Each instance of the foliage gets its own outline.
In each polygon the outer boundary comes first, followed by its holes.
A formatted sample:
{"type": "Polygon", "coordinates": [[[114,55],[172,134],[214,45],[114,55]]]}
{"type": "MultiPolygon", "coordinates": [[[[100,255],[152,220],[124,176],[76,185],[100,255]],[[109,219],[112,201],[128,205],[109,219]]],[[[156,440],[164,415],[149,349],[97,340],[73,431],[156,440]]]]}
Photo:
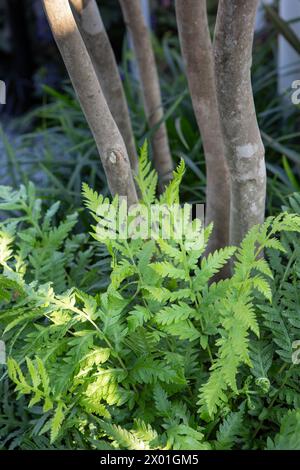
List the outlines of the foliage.
{"type": "MultiPolygon", "coordinates": [[[[70,213],[57,223],[58,202],[45,211],[31,184],[16,191],[6,187],[0,187],[0,210],[9,214],[1,223],[0,263],[2,267],[0,278],[0,328],[8,356],[1,379],[0,437],[2,448],[151,449],[230,449],[299,448],[299,366],[293,364],[293,342],[299,338],[298,295],[300,216],[300,196],[294,196],[285,212],[252,229],[239,247],[227,247],[206,257],[205,250],[212,227],[202,228],[200,221],[187,218],[185,205],[177,210],[185,226],[184,237],[163,238],[160,226],[156,237],[147,239],[112,237],[112,221],[107,216],[107,199],[83,185],[84,202],[96,223],[91,232],[94,242],[88,241],[86,235],[75,234],[76,215],[70,213]],[[111,258],[109,286],[95,281],[102,271],[94,259],[99,245],[104,246],[111,258]],[[233,273],[230,278],[217,282],[214,277],[230,259],[233,273]],[[264,250],[269,260],[261,256],[264,250]]],[[[170,207],[179,202],[179,188],[185,168],[182,160],[170,184],[158,199],[155,194],[156,174],[150,169],[145,145],[142,150],[137,180],[143,197],[142,204],[146,210],[153,203],[170,207]]],[[[111,205],[116,209],[123,203],[115,196],[111,205]]],[[[171,215],[169,228],[174,235],[174,219],[171,215]]]]}

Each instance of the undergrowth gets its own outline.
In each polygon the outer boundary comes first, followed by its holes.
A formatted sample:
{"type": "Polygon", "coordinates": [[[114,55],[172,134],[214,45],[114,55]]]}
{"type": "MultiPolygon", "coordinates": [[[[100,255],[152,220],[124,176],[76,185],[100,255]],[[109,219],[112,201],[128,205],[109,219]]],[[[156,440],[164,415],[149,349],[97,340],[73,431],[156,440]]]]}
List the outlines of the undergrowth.
{"type": "MultiPolygon", "coordinates": [[[[58,221],[59,202],[44,211],[42,203],[36,196],[34,185],[17,189],[0,187],[0,210],[8,214],[1,221],[0,246],[0,297],[1,301],[0,328],[7,355],[0,380],[0,442],[3,449],[59,448],[84,449],[300,449],[299,372],[294,347],[300,338],[299,301],[299,265],[300,197],[293,196],[287,209],[278,216],[268,218],[263,225],[253,227],[239,247],[227,247],[206,256],[205,251],[212,227],[203,228],[200,221],[185,218],[184,206],[180,211],[185,225],[185,237],[165,239],[161,236],[146,239],[111,237],[112,222],[107,216],[107,199],[93,191],[87,184],[83,186],[83,202],[97,223],[91,232],[93,243],[86,234],[75,233],[77,214],[70,214],[58,221]],[[216,282],[215,276],[230,260],[232,268],[232,277],[216,282]],[[110,275],[104,261],[110,255],[110,275]],[[96,260],[101,252],[103,263],[96,260]]],[[[148,208],[153,204],[172,206],[179,203],[179,188],[186,168],[182,160],[163,195],[156,197],[157,176],[150,166],[145,145],[141,152],[138,180],[143,207],[148,208]]],[[[122,203],[116,196],[111,203],[116,209],[122,203]]]]}

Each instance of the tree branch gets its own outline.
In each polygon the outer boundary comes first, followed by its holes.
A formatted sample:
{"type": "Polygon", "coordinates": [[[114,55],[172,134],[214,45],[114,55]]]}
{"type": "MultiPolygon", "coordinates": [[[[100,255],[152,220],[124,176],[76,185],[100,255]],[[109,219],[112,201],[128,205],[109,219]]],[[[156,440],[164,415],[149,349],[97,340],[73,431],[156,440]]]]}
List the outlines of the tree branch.
{"type": "Polygon", "coordinates": [[[55,39],[65,64],[92,133],[95,139],[107,178],[110,190],[113,195],[117,193],[128,198],[128,204],[137,203],[137,196],[126,148],[123,139],[110,111],[95,72],[90,58],[75,21],[68,0],[43,0],[44,7],[55,39]]]}
{"type": "Polygon", "coordinates": [[[266,170],[264,156],[264,149],[259,130],[255,110],[251,81],[252,50],[255,21],[258,0],[220,0],[219,5],[215,35],[215,61],[218,99],[226,154],[231,176],[231,207],[230,234],[231,244],[239,244],[250,228],[254,225],[263,222],[265,211],[266,183],[266,170]]]}
{"type": "Polygon", "coordinates": [[[202,138],[206,163],[207,186],[206,195],[206,223],[214,222],[214,229],[208,249],[209,252],[229,244],[229,225],[230,197],[229,174],[225,157],[225,152],[221,130],[216,91],[214,63],[213,50],[208,25],[206,0],[176,0],[176,16],[182,53],[186,68],[188,82],[196,118],[202,138]]]}
{"type": "MultiPolygon", "coordinates": [[[[164,115],[161,96],[159,81],[155,59],[148,30],[141,9],[140,0],[120,0],[120,4],[122,9],[125,22],[131,34],[132,39],[139,70],[145,110],[150,129],[154,127],[162,120],[164,115]]],[[[162,186],[171,179],[173,169],[173,165],[169,147],[166,125],[164,121],[155,132],[152,141],[154,164],[159,176],[160,182],[162,186]]]]}
{"type": "Polygon", "coordinates": [[[74,16],[91,58],[100,84],[113,117],[123,137],[128,153],[133,170],[136,171],[138,162],[136,149],[130,117],[121,79],[113,51],[101,17],[99,9],[95,0],[70,0],[71,4],[74,8],[75,12],[74,16]]]}

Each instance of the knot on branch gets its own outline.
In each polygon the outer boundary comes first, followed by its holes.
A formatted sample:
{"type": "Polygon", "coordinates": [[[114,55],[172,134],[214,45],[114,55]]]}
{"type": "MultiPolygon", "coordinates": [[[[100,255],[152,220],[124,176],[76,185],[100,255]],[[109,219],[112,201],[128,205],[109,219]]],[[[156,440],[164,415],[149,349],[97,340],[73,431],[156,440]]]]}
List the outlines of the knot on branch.
{"type": "Polygon", "coordinates": [[[126,161],[126,157],[124,153],[121,149],[115,148],[113,149],[109,149],[107,155],[107,159],[110,164],[116,164],[121,161],[126,161]]]}

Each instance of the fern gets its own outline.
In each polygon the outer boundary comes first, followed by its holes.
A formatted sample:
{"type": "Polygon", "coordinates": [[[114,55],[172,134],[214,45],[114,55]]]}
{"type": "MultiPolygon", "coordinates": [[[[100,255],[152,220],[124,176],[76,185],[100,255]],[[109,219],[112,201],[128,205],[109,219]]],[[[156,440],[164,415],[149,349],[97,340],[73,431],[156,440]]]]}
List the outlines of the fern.
{"type": "Polygon", "coordinates": [[[140,155],[138,167],[138,173],[135,177],[139,187],[142,201],[149,206],[154,203],[155,199],[157,183],[158,178],[156,172],[151,168],[151,164],[148,160],[148,144],[146,140],[140,150],[140,155]]]}
{"type": "Polygon", "coordinates": [[[62,423],[65,417],[64,412],[64,406],[63,402],[59,402],[56,409],[53,417],[51,421],[50,442],[53,443],[57,438],[62,425],[62,423]]]}
{"type": "Polygon", "coordinates": [[[131,431],[128,431],[120,426],[114,425],[108,423],[102,422],[101,426],[103,430],[109,438],[113,440],[113,444],[118,448],[128,449],[129,450],[145,450],[150,448],[148,443],[139,438],[137,434],[131,431]]]}
{"type": "Polygon", "coordinates": [[[299,410],[294,410],[286,413],[284,417],[281,422],[280,431],[275,437],[274,440],[268,437],[267,444],[267,450],[300,450],[300,414],[299,410]]]}
{"type": "Polygon", "coordinates": [[[216,435],[217,439],[216,444],[216,449],[221,450],[229,450],[233,448],[238,442],[238,438],[243,434],[243,420],[245,412],[243,405],[240,410],[236,412],[231,412],[224,420],[221,424],[216,435]]]}
{"type": "Polygon", "coordinates": [[[266,341],[253,341],[250,346],[250,357],[252,365],[251,373],[258,379],[263,378],[268,378],[268,372],[272,365],[273,357],[274,352],[273,345],[266,341]]]}
{"type": "MultiPolygon", "coordinates": [[[[110,201],[83,184],[84,203],[95,221],[90,238],[77,232],[77,214],[63,215],[58,202],[49,207],[36,197],[34,185],[16,190],[0,186],[0,209],[9,215],[0,222],[0,332],[8,357],[7,364],[1,365],[0,392],[0,446],[5,448],[156,449],[192,450],[252,448],[298,448],[299,368],[293,361],[295,342],[300,339],[299,246],[300,217],[291,211],[300,208],[299,198],[293,197],[285,212],[251,229],[239,247],[227,247],[205,256],[205,251],[212,227],[203,228],[199,219],[191,220],[185,207],[176,206],[170,226],[179,216],[186,230],[181,238],[172,226],[171,237],[121,237],[118,226],[113,238],[114,220],[107,207],[117,212],[123,202],[117,197],[110,201]],[[216,281],[218,272],[230,261],[233,275],[222,281],[216,281]]],[[[156,198],[157,177],[148,161],[146,143],[141,150],[137,180],[143,207],[179,204],[180,185],[185,169],[183,160],[179,165],[164,193],[156,198]]]]}
{"type": "Polygon", "coordinates": [[[166,188],[164,193],[161,195],[160,199],[160,203],[165,204],[169,206],[180,203],[179,202],[179,190],[185,171],[185,163],[183,159],[182,159],[180,163],[176,169],[173,173],[173,177],[171,181],[166,188]]]}

